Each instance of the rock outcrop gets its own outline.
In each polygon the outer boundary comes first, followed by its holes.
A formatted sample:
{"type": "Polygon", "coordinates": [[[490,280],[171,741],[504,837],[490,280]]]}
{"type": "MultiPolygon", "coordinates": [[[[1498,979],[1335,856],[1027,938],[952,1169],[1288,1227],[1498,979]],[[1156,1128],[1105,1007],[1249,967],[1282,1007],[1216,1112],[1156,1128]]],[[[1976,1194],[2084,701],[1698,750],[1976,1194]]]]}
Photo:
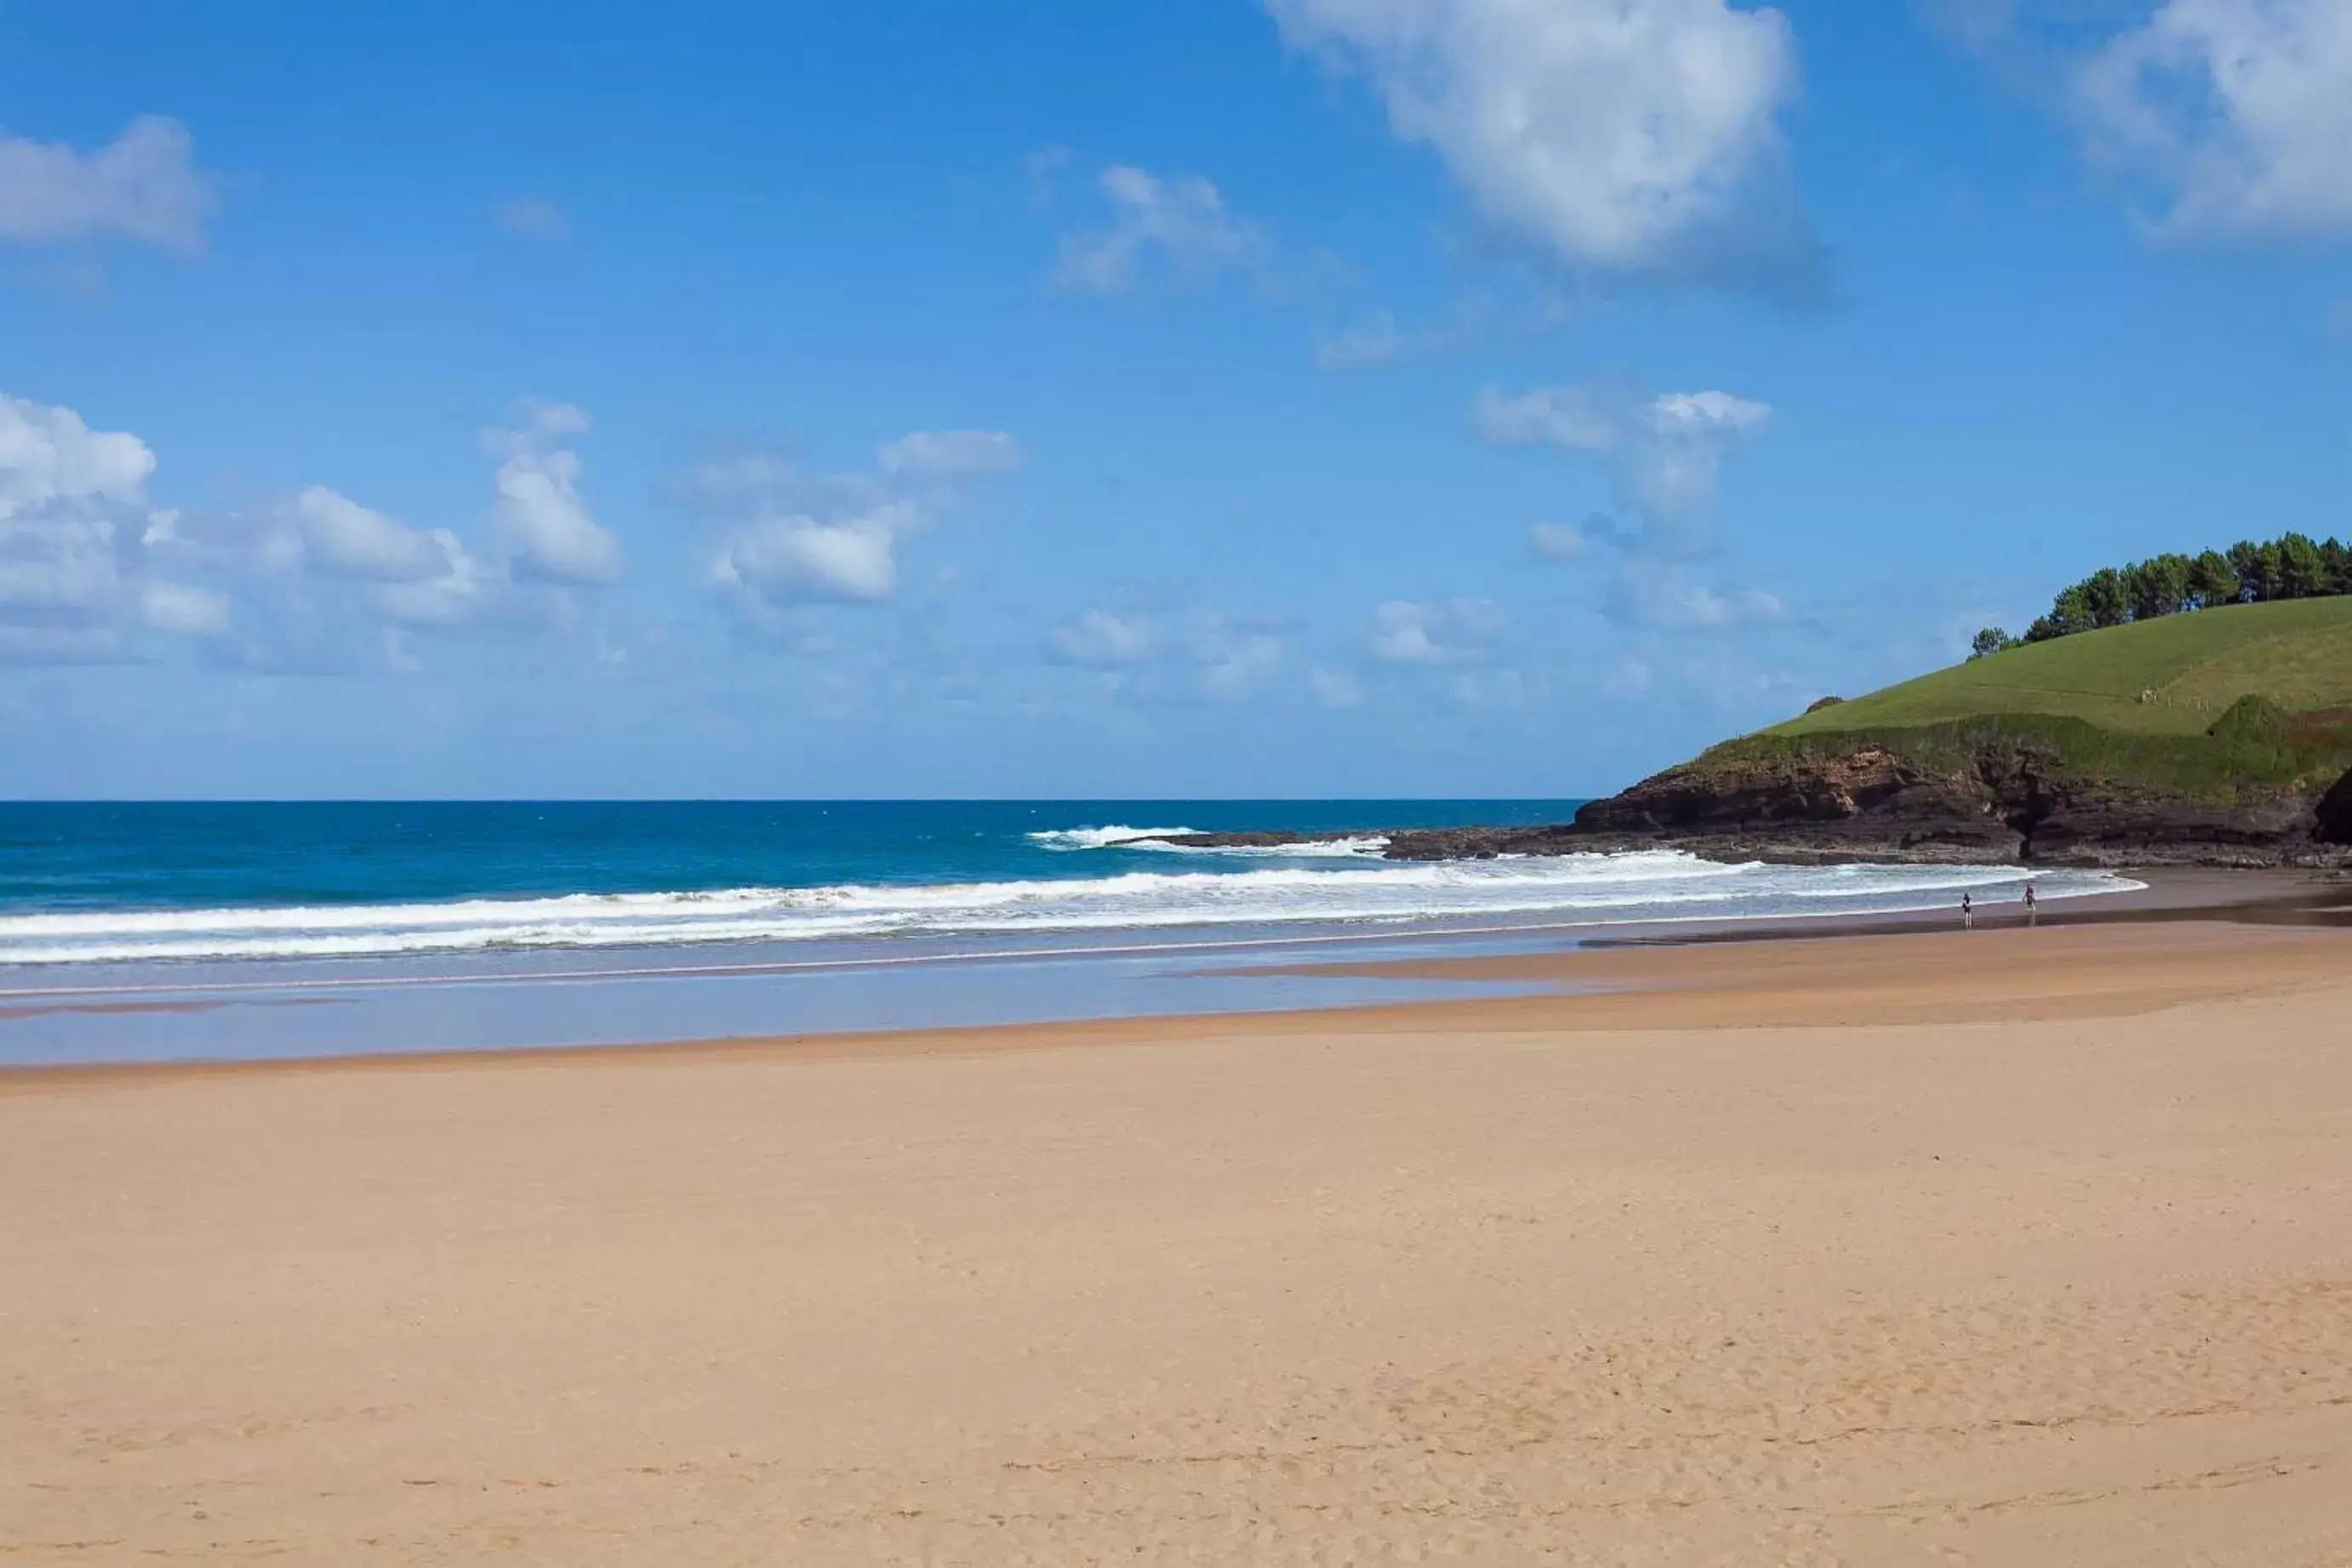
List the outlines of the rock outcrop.
{"type": "MultiPolygon", "coordinates": [[[[1618,795],[1584,805],[1571,823],[1395,831],[1382,835],[1388,859],[1432,861],[1671,848],[1724,860],[1764,860],[1789,863],[2006,862],[2077,866],[2182,864],[2242,866],[2352,864],[2352,773],[2327,789],[2249,789],[2214,799],[2090,775],[2048,746],[2002,737],[1927,761],[1872,740],[1807,749],[1729,746],[1650,778],[1618,795]]],[[[1279,848],[1333,837],[1280,831],[1154,836],[1192,848],[1279,848]]]]}
{"type": "MultiPolygon", "coordinates": [[[[2342,859],[2328,836],[2324,801],[2298,789],[2249,789],[2216,800],[2101,778],[2073,767],[2053,750],[2012,739],[1983,743],[1959,760],[1937,768],[1866,740],[1843,751],[1744,750],[1735,747],[1668,770],[1577,813],[1578,835],[1623,845],[1644,842],[1753,853],[1770,859],[1944,860],[1990,857],[2042,863],[2092,866],[2162,863],[2238,865],[2333,863],[2342,859]]],[[[2344,841],[2352,844],[2352,788],[2340,787],[2344,841]]]]}

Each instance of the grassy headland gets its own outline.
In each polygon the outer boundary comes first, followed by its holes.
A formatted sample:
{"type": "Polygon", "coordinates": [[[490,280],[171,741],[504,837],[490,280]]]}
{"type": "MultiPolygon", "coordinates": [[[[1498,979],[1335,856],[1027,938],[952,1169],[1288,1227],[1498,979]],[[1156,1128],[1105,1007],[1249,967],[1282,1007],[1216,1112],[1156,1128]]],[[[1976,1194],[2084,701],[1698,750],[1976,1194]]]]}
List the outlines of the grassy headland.
{"type": "Polygon", "coordinates": [[[2226,605],[2016,645],[1864,696],[1819,706],[1800,717],[1726,743],[1579,815],[1583,831],[1773,840],[1810,852],[1842,844],[1947,854],[1990,848],[2076,860],[2303,858],[2352,840],[2352,597],[2226,605]]]}

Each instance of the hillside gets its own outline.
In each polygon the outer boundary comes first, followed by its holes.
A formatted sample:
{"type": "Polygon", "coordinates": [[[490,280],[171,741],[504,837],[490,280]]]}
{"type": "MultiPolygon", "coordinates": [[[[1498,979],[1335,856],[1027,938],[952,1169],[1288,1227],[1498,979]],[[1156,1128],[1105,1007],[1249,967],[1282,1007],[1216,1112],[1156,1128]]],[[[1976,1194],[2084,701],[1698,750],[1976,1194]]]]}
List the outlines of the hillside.
{"type": "Polygon", "coordinates": [[[1992,855],[2070,863],[2341,863],[2352,841],[2352,597],[2224,607],[2174,615],[2017,647],[1808,714],[1730,742],[1579,812],[1577,834],[1626,841],[1701,841],[1721,849],[1791,858],[1972,858],[1992,855]]]}
{"type": "Polygon", "coordinates": [[[2259,695],[2290,715],[2352,705],[2352,596],[2225,607],[2164,618],[2016,647],[1790,720],[1763,733],[1791,736],[1922,725],[1997,715],[2033,714],[2074,717],[2122,733],[2188,735],[2203,732],[2241,697],[2259,695]]]}

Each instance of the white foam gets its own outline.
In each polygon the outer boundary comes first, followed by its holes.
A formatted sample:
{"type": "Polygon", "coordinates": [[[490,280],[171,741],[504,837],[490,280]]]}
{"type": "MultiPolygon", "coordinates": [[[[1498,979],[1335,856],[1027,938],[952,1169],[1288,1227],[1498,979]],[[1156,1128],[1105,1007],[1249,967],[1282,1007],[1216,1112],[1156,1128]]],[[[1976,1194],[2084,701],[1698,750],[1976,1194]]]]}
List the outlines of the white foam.
{"type": "Polygon", "coordinates": [[[1035,831],[1025,834],[1027,840],[1044,849],[1060,852],[1087,850],[1122,846],[1124,841],[1167,835],[1188,835],[1198,831],[1188,827],[1138,827],[1113,824],[1105,826],[1035,831]]]}
{"type": "MultiPolygon", "coordinates": [[[[1511,858],[1475,862],[1391,862],[1333,848],[1327,864],[1272,864],[1235,871],[1130,872],[1106,877],[907,885],[848,884],[348,906],[34,915],[0,917],[0,965],[47,966],[125,960],[350,957],[493,949],[586,948],[882,936],[1112,931],[1156,927],[1410,922],[1480,917],[1661,918],[1701,913],[1734,916],[1819,913],[1825,906],[1886,909],[1938,907],[1963,892],[2022,882],[2023,872],[2002,866],[1730,866],[1673,852],[1511,858]]],[[[2121,890],[2135,884],[2098,873],[2042,873],[2037,878],[2046,897],[2121,890]]],[[[1068,830],[1102,835],[1129,830],[1068,830]]]]}

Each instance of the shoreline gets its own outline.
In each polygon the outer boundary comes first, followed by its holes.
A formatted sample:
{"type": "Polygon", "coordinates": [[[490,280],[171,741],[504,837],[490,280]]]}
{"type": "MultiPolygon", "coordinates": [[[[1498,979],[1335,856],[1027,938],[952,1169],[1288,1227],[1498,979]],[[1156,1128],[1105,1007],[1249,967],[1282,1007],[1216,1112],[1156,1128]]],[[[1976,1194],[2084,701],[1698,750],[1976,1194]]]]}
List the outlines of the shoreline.
{"type": "MultiPolygon", "coordinates": [[[[1292,1037],[1349,1028],[1387,1032],[1465,1028],[1675,1027],[1664,1008],[1687,977],[1720,988],[1733,969],[1702,956],[1712,949],[1833,946],[1945,936],[1969,941],[2030,932],[2012,905],[1988,906],[1974,931],[1958,931],[1952,913],[1904,912],[1513,928],[1545,940],[1517,954],[1319,961],[1199,971],[1185,980],[1232,976],[1471,982],[1496,986],[1498,995],[1352,1002],[1329,1006],[1189,1013],[1139,1014],[906,1028],[675,1037],[620,1042],[478,1048],[457,1045],[417,1050],[247,1058],[41,1063],[0,1067],[0,1097],[121,1082],[313,1073],[424,1071],[657,1061],[830,1061],[1164,1042],[1239,1032],[1292,1037]]],[[[2272,869],[2156,868],[2128,873],[2142,888],[2046,903],[2032,936],[2116,926],[2352,927],[2352,880],[2318,872],[2272,869]]],[[[1916,950],[1880,947],[1887,963],[1898,966],[1916,950]]],[[[1456,935],[1441,933],[1413,939],[1439,946],[1456,935]]],[[[1457,939],[1490,941],[1499,933],[1488,930],[1457,939]]]]}
{"type": "Polygon", "coordinates": [[[2255,1560],[2317,1568],[2352,1531],[2352,930],[2274,919],[2301,893],[2267,881],[2236,894],[2175,883],[2116,918],[1963,931],[1880,928],[1409,959],[1528,988],[1520,994],[1357,1009],[652,1046],[1,1074],[0,1559],[87,1564],[261,1558],[403,1568],[457,1563],[1031,1562],[1364,1560],[2095,1563],[2255,1560]]]}

